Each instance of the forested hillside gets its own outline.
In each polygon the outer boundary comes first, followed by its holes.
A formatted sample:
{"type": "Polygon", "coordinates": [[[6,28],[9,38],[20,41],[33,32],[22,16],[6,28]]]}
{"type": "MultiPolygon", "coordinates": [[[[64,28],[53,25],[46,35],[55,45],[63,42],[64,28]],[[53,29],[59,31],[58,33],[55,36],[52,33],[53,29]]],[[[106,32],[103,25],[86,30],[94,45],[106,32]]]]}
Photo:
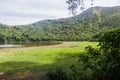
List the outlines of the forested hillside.
{"type": "Polygon", "coordinates": [[[0,25],[0,42],[3,42],[8,43],[6,42],[21,41],[19,42],[24,41],[97,41],[98,38],[106,31],[113,29],[120,28],[120,7],[118,6],[116,7],[96,7],[90,8],[78,15],[70,18],[59,19],[51,20],[46,20],[37,22],[33,24],[17,26],[9,26],[1,24],[0,25]]]}

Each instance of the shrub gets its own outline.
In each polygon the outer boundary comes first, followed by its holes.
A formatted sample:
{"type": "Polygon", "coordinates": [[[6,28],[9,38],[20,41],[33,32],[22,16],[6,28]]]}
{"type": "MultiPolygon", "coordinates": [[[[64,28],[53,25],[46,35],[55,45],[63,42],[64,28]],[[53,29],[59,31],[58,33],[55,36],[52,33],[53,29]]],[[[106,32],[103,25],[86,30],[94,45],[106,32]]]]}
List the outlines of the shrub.
{"type": "Polygon", "coordinates": [[[56,68],[55,70],[47,72],[47,74],[46,74],[49,80],[66,80],[67,78],[65,71],[61,68],[59,67],[60,68],[56,68]]]}
{"type": "Polygon", "coordinates": [[[86,47],[85,51],[86,51],[85,53],[80,55],[80,58],[78,63],[81,65],[78,66],[74,65],[70,66],[69,71],[64,71],[61,69],[57,69],[54,71],[49,73],[48,75],[50,78],[50,80],[119,80],[120,78],[120,29],[119,29],[105,33],[103,37],[100,40],[100,42],[97,48],[93,48],[90,46],[86,47]]]}

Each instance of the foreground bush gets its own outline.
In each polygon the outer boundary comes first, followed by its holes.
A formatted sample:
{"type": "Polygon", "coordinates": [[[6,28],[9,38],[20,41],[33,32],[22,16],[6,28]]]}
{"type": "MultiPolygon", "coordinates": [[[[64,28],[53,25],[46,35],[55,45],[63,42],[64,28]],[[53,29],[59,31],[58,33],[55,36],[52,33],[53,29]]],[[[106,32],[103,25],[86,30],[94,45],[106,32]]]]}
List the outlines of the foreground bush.
{"type": "Polygon", "coordinates": [[[90,46],[86,47],[85,51],[86,51],[85,53],[80,55],[80,60],[79,58],[78,64],[81,64],[78,66],[74,65],[70,66],[69,70],[63,72],[62,68],[61,71],[60,71],[55,70],[55,72],[57,71],[57,73],[52,73],[50,74],[53,75],[53,74],[59,77],[53,79],[52,76],[48,76],[52,80],[119,80],[120,78],[120,29],[118,29],[116,30],[105,33],[103,37],[100,40],[100,42],[97,48],[93,48],[90,46]],[[64,75],[66,76],[63,76],[64,75]]]}

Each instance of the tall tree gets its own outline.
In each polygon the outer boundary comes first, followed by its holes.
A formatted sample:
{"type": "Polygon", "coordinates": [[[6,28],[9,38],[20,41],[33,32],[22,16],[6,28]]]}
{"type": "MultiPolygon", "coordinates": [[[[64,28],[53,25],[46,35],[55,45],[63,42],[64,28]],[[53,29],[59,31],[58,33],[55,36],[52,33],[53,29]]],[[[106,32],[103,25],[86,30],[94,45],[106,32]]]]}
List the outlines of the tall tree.
{"type": "Polygon", "coordinates": [[[68,10],[69,10],[71,14],[76,15],[77,11],[76,10],[79,6],[80,8],[80,10],[84,10],[85,8],[85,1],[91,1],[91,5],[93,5],[93,1],[95,0],[67,0],[66,2],[68,5],[68,10]]]}

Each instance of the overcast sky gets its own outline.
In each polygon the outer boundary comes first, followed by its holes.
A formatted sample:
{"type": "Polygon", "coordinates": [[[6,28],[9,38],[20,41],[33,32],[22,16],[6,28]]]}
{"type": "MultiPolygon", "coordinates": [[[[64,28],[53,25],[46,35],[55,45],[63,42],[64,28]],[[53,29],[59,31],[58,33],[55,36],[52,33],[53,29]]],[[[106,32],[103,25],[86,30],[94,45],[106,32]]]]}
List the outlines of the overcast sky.
{"type": "MultiPolygon", "coordinates": [[[[0,23],[11,25],[21,25],[26,24],[33,23],[40,20],[48,19],[52,19],[63,18],[69,17],[72,15],[68,15],[69,11],[68,12],[67,7],[66,0],[0,0],[0,23]]],[[[94,5],[95,6],[120,6],[120,0],[95,0],[94,5]]]]}

